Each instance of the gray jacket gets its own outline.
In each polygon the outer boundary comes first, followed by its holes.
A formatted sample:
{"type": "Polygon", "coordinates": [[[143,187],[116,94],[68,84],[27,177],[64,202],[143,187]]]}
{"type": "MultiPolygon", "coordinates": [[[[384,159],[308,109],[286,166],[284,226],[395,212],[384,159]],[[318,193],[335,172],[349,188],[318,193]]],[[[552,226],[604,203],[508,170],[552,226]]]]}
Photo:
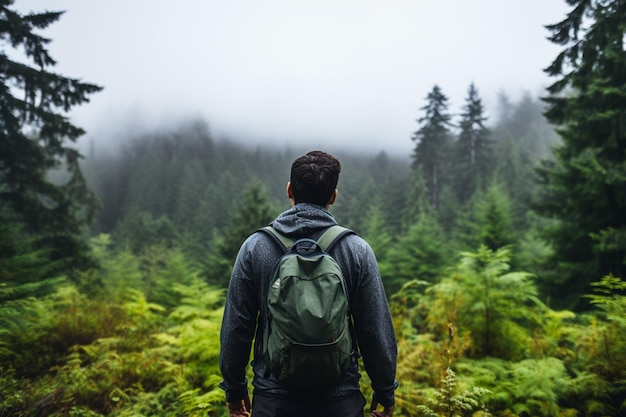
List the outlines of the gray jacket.
{"type": "MultiPolygon", "coordinates": [[[[265,305],[272,269],[282,254],[275,243],[265,234],[256,232],[249,237],[241,247],[234,265],[229,286],[220,336],[221,348],[219,363],[223,378],[220,385],[226,392],[226,401],[233,402],[242,399],[247,392],[246,366],[248,362],[253,339],[255,340],[252,366],[254,373],[253,384],[255,392],[270,396],[296,398],[300,395],[315,396],[322,398],[342,398],[360,391],[357,354],[352,367],[339,385],[317,390],[307,389],[301,392],[295,389],[281,385],[270,375],[262,354],[262,337],[266,311],[265,305]]],[[[351,309],[358,348],[378,402],[384,406],[393,405],[394,399],[397,348],[395,336],[387,301],[374,253],[366,241],[354,234],[344,237],[329,253],[337,260],[344,274],[349,292],[351,309]]],[[[318,236],[322,230],[337,223],[329,211],[317,205],[300,203],[279,215],[271,224],[275,229],[293,239],[304,237],[318,236]]]]}

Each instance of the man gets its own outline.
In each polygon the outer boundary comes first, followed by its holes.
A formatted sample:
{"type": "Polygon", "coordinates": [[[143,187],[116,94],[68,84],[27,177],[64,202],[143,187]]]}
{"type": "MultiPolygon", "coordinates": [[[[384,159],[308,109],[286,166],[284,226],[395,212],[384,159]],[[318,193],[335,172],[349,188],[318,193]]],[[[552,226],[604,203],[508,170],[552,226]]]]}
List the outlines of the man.
{"type": "MultiPolygon", "coordinates": [[[[363,409],[366,402],[360,390],[357,360],[361,355],[374,392],[371,405],[372,415],[379,417],[391,417],[394,409],[394,399],[397,346],[387,301],[374,253],[366,242],[355,234],[346,235],[329,251],[342,270],[348,290],[350,309],[354,325],[355,345],[351,366],[339,384],[327,387],[302,389],[281,385],[270,372],[263,356],[262,337],[264,329],[268,289],[273,267],[282,255],[280,248],[264,233],[253,233],[242,245],[234,265],[228,291],[221,331],[220,367],[223,379],[220,385],[225,391],[229,416],[280,417],[295,416],[352,417],[363,416],[363,409]],[[253,339],[255,343],[252,363],[254,392],[252,405],[247,389],[246,368],[253,339]],[[383,411],[376,410],[379,405],[383,407],[383,411]]],[[[337,185],[341,166],[338,158],[320,151],[313,151],[296,159],[292,164],[290,181],[287,185],[287,194],[292,207],[278,216],[271,224],[276,230],[292,239],[311,237],[317,239],[326,228],[337,223],[328,210],[337,197],[337,185]]]]}

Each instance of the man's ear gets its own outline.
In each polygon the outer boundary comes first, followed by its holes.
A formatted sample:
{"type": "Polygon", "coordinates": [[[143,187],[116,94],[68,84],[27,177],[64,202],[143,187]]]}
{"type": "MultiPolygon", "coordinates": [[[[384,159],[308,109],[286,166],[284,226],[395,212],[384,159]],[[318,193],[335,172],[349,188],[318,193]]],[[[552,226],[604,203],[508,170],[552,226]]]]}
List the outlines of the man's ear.
{"type": "Polygon", "coordinates": [[[336,189],[335,189],[328,202],[326,206],[326,209],[328,209],[330,205],[334,204],[334,203],[336,199],[338,194],[338,190],[336,189]]]}
{"type": "Polygon", "coordinates": [[[288,182],[286,188],[287,197],[288,197],[291,202],[292,207],[295,203],[295,198],[294,200],[291,184],[291,182],[288,182]]]}

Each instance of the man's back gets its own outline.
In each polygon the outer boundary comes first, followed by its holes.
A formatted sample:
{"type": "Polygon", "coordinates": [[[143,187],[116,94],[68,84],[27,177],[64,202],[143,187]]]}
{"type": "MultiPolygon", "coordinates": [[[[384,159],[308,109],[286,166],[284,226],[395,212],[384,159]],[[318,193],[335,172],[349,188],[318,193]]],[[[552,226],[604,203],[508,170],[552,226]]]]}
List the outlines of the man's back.
{"type": "MultiPolygon", "coordinates": [[[[358,346],[351,358],[350,365],[339,383],[327,386],[300,388],[282,384],[270,370],[263,354],[263,334],[268,318],[266,305],[273,268],[283,252],[265,233],[253,233],[242,245],[233,268],[224,313],[221,336],[220,368],[224,379],[220,385],[225,390],[230,415],[240,415],[237,410],[245,412],[248,395],[245,370],[254,338],[253,380],[254,394],[252,406],[255,417],[277,415],[279,409],[292,409],[302,402],[310,403],[310,409],[283,415],[305,415],[309,411],[327,416],[362,415],[365,400],[360,392],[358,362],[361,354],[375,393],[372,405],[382,404],[390,416],[394,405],[395,374],[397,349],[394,331],[376,259],[369,245],[357,235],[345,236],[329,253],[337,262],[343,274],[349,296],[349,307],[354,323],[354,333],[358,346]],[[345,414],[349,408],[355,414],[345,414]]],[[[292,181],[296,180],[293,188],[289,182],[287,192],[293,206],[278,216],[271,224],[278,232],[294,240],[305,237],[317,237],[324,229],[337,224],[327,208],[337,197],[336,182],[328,184],[324,182],[329,170],[338,175],[338,167],[327,154],[311,153],[297,159],[292,167],[292,181]],[[299,202],[294,187],[306,195],[324,194],[316,203],[299,202]],[[308,184],[321,181],[320,187],[308,184]],[[325,205],[318,202],[329,201],[325,205]],[[310,190],[318,190],[317,194],[310,190]]]]}

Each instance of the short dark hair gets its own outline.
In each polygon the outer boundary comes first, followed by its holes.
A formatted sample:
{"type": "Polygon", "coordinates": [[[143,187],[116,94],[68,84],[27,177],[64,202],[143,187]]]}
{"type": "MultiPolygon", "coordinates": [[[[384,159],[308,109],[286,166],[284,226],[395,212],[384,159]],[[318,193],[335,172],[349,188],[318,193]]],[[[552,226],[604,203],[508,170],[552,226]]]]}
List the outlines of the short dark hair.
{"type": "Polygon", "coordinates": [[[341,169],[340,161],[334,156],[325,152],[319,151],[311,151],[304,155],[297,158],[293,163],[291,167],[291,175],[290,179],[292,192],[295,203],[310,203],[322,206],[326,206],[336,189],[341,169]]]}

